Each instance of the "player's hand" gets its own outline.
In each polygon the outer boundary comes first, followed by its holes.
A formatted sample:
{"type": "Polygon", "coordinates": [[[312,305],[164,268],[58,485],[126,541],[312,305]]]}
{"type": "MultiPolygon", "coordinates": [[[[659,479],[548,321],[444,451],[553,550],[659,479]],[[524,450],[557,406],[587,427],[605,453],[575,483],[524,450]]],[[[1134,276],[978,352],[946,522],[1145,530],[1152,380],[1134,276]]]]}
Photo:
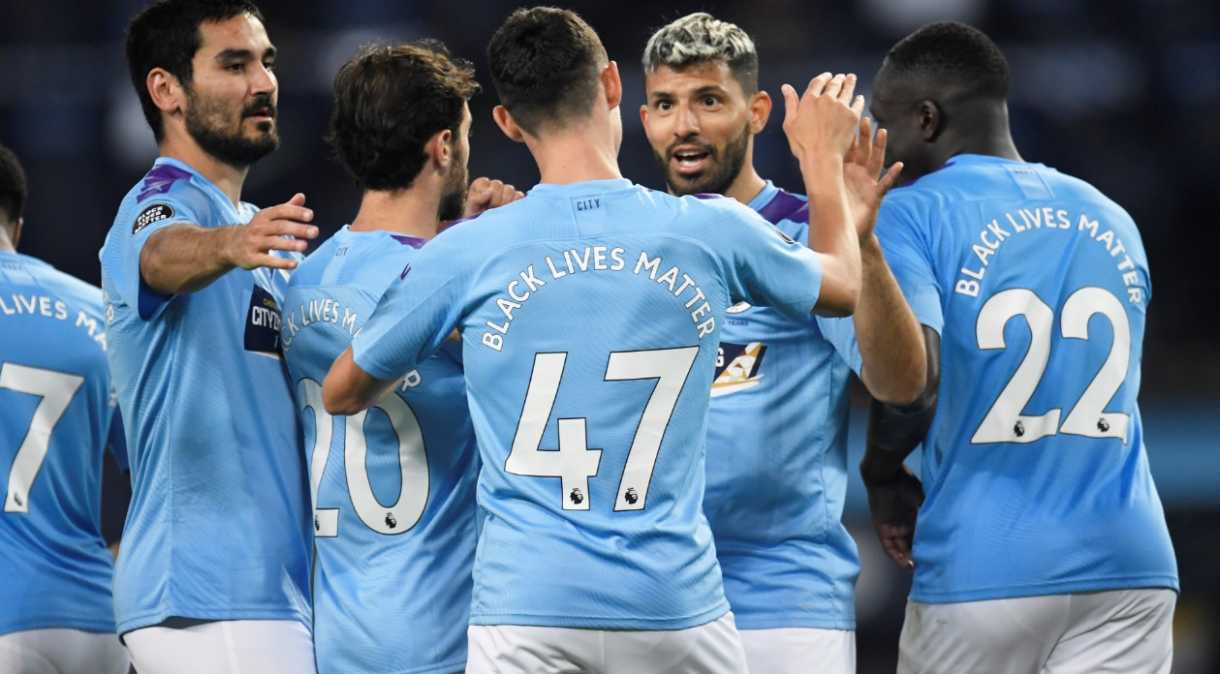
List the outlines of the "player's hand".
{"type": "Polygon", "coordinates": [[[832,159],[841,161],[851,148],[857,133],[857,128],[864,106],[863,96],[854,96],[857,79],[854,74],[837,74],[824,73],[812,79],[800,98],[789,83],[782,86],[785,105],[783,128],[793,153],[800,162],[816,159],[832,159]]]}
{"type": "Polygon", "coordinates": [[[524,197],[523,193],[510,184],[480,176],[472,182],[468,189],[464,212],[464,217],[472,217],[490,209],[505,205],[524,197]]]}
{"type": "Polygon", "coordinates": [[[886,129],[879,129],[873,136],[871,120],[867,117],[861,117],[855,139],[844,160],[844,179],[849,200],[849,206],[860,240],[865,241],[872,235],[882,198],[895,183],[903,167],[902,162],[896,162],[883,174],[887,136],[886,129]]]}
{"type": "Polygon", "coordinates": [[[314,216],[313,210],[305,207],[305,194],[298,193],[287,202],[260,210],[248,224],[229,228],[229,236],[224,249],[225,259],[234,266],[249,270],[261,267],[292,269],[298,265],[296,261],[273,255],[271,251],[281,251],[304,252],[308,246],[307,241],[318,237],[318,228],[310,224],[314,216]]]}
{"type": "Polygon", "coordinates": [[[911,550],[918,511],[925,497],[921,482],[905,466],[893,477],[883,481],[865,481],[873,526],[885,551],[902,569],[913,569],[914,565],[911,550]]]}

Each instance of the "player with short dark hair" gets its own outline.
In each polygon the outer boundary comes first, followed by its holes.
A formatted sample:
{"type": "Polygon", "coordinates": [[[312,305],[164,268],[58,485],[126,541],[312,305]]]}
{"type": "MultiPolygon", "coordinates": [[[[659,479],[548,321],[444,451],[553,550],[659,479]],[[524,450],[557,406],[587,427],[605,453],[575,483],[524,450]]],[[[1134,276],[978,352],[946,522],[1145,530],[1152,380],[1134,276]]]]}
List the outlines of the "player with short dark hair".
{"type": "Polygon", "coordinates": [[[504,134],[526,145],[539,165],[541,182],[523,199],[452,227],[423,247],[325,378],[322,397],[330,413],[358,413],[443,344],[455,327],[461,333],[468,398],[483,465],[478,487],[484,519],[475,566],[467,672],[585,671],[640,674],[746,671],[702,507],[706,412],[718,334],[726,307],[740,300],[775,307],[804,318],[816,310],[848,315],[855,307],[859,283],[858,237],[847,211],[841,165],[854,137],[862,104],[852,109],[853,79],[827,74],[814,79],[802,99],[789,86],[786,130],[811,186],[827,194],[813,250],[782,235],[756,214],[728,199],[679,198],[635,186],[619,174],[621,79],[592,28],[573,12],[551,8],[517,9],[497,30],[488,47],[493,82],[503,98],[492,114],[504,134]]]}
{"type": "Polygon", "coordinates": [[[112,590],[113,562],[101,532],[101,491],[104,455],[108,446],[120,465],[125,465],[126,453],[105,356],[107,345],[101,291],[18,251],[27,191],[26,176],[15,153],[0,145],[0,497],[3,501],[0,523],[0,582],[0,672],[95,672],[102,674],[126,674],[128,656],[115,636],[112,590]]]}
{"type": "MultiPolygon", "coordinates": [[[[913,402],[925,385],[924,346],[919,326],[887,266],[875,236],[861,237],[863,281],[860,304],[852,318],[800,317],[794,321],[775,309],[740,304],[730,308],[721,336],[708,421],[708,481],[704,504],[731,603],[751,670],[776,674],[808,671],[810,661],[818,662],[819,671],[848,673],[856,671],[854,583],[860,568],[855,542],[841,521],[847,482],[848,380],[854,369],[877,397],[897,405],[913,402]]],[[[692,13],[663,26],[650,37],[643,55],[646,101],[639,111],[648,138],[672,194],[718,193],[738,199],[798,242],[809,240],[809,210],[819,208],[818,201],[785,191],[759,176],[753,165],[754,137],[764,129],[771,111],[770,95],[758,89],[758,57],[753,41],[740,27],[705,13],[692,13]]],[[[865,119],[858,144],[843,169],[855,217],[875,217],[876,205],[897,173],[881,176],[886,132],[873,136],[865,119]]]]}
{"type": "Polygon", "coordinates": [[[108,355],[124,415],[132,466],[133,496],[114,582],[117,625],[141,674],[221,671],[236,667],[251,671],[313,671],[308,571],[310,550],[308,486],[288,380],[280,356],[278,304],[295,257],[317,233],[302,195],[264,211],[240,199],[249,166],[278,146],[276,54],[256,6],[240,0],[168,0],[151,5],[131,21],[126,42],[133,80],[162,155],[123,200],[100,254],[111,344],[108,355]]]}
{"type": "Polygon", "coordinates": [[[1177,567],[1162,508],[1149,469],[1137,402],[1142,344],[1151,283],[1138,228],[1123,209],[1086,182],[1021,158],[1010,134],[1007,109],[1008,65],[999,49],[984,33],[961,23],[936,23],[919,29],[893,46],[877,73],[871,110],[890,131],[890,151],[906,165],[910,186],[892,191],[883,205],[876,230],[921,322],[940,334],[938,385],[924,395],[938,406],[931,422],[890,412],[871,422],[869,446],[861,467],[878,533],[892,558],[915,573],[900,645],[899,672],[966,671],[1017,673],[1105,671],[1169,672],[1172,655],[1172,620],[1178,585],[1177,567]],[[903,458],[922,440],[923,485],[903,467],[903,458]]]}
{"type": "MultiPolygon", "coordinates": [[[[283,303],[284,356],[295,387],[313,487],[315,547],[314,627],[318,672],[462,672],[466,664],[466,633],[471,596],[471,568],[475,554],[477,450],[467,408],[460,353],[452,347],[422,362],[368,411],[348,417],[329,416],[321,402],[321,382],[330,366],[364,324],[385,290],[414,264],[421,248],[436,235],[442,221],[463,215],[471,116],[466,101],[479,90],[469,63],[450,57],[439,42],[367,47],[344,65],[335,79],[329,141],[342,163],[364,189],[357,216],[304,260],[294,274],[283,303]]],[[[471,208],[493,207],[518,196],[513,187],[480,179],[472,187],[471,208]]]]}

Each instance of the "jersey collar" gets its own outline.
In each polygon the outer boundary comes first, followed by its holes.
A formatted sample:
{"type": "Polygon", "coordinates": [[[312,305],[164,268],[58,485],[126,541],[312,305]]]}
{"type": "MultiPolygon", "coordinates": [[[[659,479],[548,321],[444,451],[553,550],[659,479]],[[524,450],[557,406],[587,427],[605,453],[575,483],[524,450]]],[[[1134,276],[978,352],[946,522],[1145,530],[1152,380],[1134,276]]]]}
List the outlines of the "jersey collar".
{"type": "Polygon", "coordinates": [[[612,179],[592,180],[563,184],[547,183],[539,183],[529,190],[530,194],[565,196],[573,196],[591,193],[601,193],[628,189],[633,187],[633,183],[625,178],[612,179]]]}

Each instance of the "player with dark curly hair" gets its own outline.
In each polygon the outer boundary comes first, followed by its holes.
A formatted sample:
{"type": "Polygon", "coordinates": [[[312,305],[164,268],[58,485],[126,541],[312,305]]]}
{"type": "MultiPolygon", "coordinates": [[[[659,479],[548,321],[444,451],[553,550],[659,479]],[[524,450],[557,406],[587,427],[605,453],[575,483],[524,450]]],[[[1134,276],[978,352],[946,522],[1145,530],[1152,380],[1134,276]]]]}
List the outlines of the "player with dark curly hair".
{"type": "MultiPolygon", "coordinates": [[[[392,283],[408,273],[443,221],[463,215],[471,118],[467,101],[479,90],[469,63],[450,57],[438,42],[366,47],[340,69],[334,83],[334,101],[328,140],[343,165],[364,190],[356,217],[304,260],[291,279],[283,307],[284,357],[295,386],[313,487],[315,548],[314,632],[319,673],[405,671],[444,674],[464,671],[476,530],[477,453],[456,344],[421,363],[367,413],[331,417],[321,404],[319,383],[392,283]],[[392,489],[374,497],[373,485],[398,484],[392,489]]],[[[521,196],[510,185],[479,179],[472,188],[467,216],[521,196]]]]}

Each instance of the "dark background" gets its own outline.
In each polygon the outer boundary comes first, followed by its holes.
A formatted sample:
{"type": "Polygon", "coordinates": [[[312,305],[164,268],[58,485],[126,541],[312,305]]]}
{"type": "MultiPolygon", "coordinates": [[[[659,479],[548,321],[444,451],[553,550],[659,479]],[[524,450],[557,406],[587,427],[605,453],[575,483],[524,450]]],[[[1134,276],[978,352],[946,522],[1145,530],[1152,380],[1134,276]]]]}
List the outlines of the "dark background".
{"type": "MultiPolygon", "coordinates": [[[[625,79],[623,173],[644,185],[664,187],[640,127],[637,109],[643,98],[639,55],[653,29],[692,10],[706,10],[749,31],[761,57],[761,85],[777,99],[780,82],[803,83],[822,70],[858,72],[866,87],[889,45],[923,22],[948,18],[964,19],[988,31],[1006,52],[1013,71],[1011,114],[1016,141],[1025,158],[1047,164],[1091,182],[1127,208],[1141,228],[1151,265],[1154,288],[1144,354],[1142,399],[1151,461],[1169,516],[1181,568],[1183,592],[1177,612],[1175,673],[1220,670],[1220,573],[1216,569],[1220,514],[1220,352],[1212,331],[1220,282],[1212,267],[1220,241],[1212,199],[1220,171],[1220,11],[1216,3],[1194,0],[861,0],[854,2],[776,0],[645,3],[622,0],[614,2],[556,2],[577,10],[597,29],[625,79]]],[[[13,148],[26,164],[31,190],[22,249],[94,284],[99,281],[97,253],[120,199],[146,170],[157,152],[129,82],[121,46],[127,19],[146,3],[138,0],[5,2],[0,7],[0,142],[13,148]]],[[[279,55],[281,149],[254,167],[243,198],[263,206],[282,201],[298,191],[306,193],[326,234],[353,215],[360,195],[320,141],[329,111],[331,78],[339,65],[362,43],[437,37],[475,64],[486,91],[473,101],[472,175],[498,176],[526,190],[538,177],[526,150],[504,139],[489,118],[494,99],[486,73],[485,44],[493,29],[519,2],[465,2],[351,0],[261,1],[279,55]]],[[[860,672],[892,671],[908,580],[882,558],[867,526],[858,483],[851,485],[847,519],[861,547],[864,569],[858,590],[860,672]]],[[[756,144],[756,161],[762,175],[799,192],[801,184],[775,116],[756,144]]]]}

